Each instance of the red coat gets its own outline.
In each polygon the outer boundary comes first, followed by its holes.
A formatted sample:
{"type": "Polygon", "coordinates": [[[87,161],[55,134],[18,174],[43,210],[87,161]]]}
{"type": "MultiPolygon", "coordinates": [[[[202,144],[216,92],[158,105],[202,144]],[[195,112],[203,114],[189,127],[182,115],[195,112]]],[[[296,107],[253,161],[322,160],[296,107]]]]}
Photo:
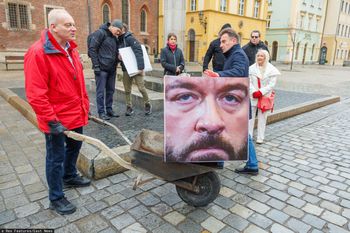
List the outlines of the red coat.
{"type": "Polygon", "coordinates": [[[77,46],[73,41],[69,42],[68,52],[72,60],[72,64],[64,49],[59,45],[50,32],[44,30],[41,35],[41,39],[33,44],[29,49],[25,55],[24,63],[25,81],[25,87],[27,99],[36,114],[39,128],[44,132],[49,132],[48,122],[54,120],[59,121],[69,130],[83,126],[88,124],[89,101],[88,96],[86,91],[82,65],[80,61],[79,54],[76,48],[77,46]]]}

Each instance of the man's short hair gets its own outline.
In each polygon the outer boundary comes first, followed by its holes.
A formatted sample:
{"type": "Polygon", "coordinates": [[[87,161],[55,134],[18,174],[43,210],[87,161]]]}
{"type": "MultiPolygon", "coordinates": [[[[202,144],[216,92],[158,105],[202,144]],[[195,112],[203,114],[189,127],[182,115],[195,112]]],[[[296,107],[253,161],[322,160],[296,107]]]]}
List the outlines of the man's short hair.
{"type": "Polygon", "coordinates": [[[69,17],[70,15],[66,10],[62,9],[54,9],[50,11],[48,15],[48,25],[50,26],[52,24],[56,24],[58,20],[63,18],[64,17],[68,15],[69,17]]]}
{"type": "Polygon", "coordinates": [[[127,31],[128,33],[128,25],[125,23],[123,23],[123,27],[126,33],[127,31]]]}
{"type": "Polygon", "coordinates": [[[225,34],[226,34],[231,38],[236,38],[238,43],[239,39],[239,35],[231,28],[227,28],[223,30],[220,32],[220,37],[225,34]]]}
{"type": "Polygon", "coordinates": [[[167,37],[167,39],[168,41],[171,37],[175,37],[177,40],[177,37],[175,33],[169,33],[167,37]]]}
{"type": "Polygon", "coordinates": [[[260,38],[261,34],[259,30],[253,30],[251,33],[251,37],[253,33],[258,33],[258,34],[260,38]]]}

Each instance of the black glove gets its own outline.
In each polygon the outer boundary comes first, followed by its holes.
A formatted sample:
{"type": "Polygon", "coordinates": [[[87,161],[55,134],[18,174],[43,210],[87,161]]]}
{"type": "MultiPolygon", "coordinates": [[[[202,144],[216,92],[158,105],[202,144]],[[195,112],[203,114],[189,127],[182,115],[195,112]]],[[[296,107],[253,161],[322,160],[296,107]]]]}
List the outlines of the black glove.
{"type": "Polygon", "coordinates": [[[96,66],[93,68],[95,76],[99,76],[101,72],[101,70],[99,66],[96,66]]]}
{"type": "Polygon", "coordinates": [[[50,121],[49,120],[48,125],[50,129],[50,133],[56,135],[58,135],[62,133],[68,129],[64,127],[60,122],[56,121],[50,121]]]}

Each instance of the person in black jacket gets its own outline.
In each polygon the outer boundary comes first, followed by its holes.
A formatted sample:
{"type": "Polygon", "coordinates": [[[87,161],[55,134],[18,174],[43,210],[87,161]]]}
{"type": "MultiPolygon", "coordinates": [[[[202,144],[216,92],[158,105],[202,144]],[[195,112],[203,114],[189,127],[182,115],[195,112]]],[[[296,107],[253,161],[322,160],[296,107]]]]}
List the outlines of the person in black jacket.
{"type": "Polygon", "coordinates": [[[184,57],[182,51],[178,48],[176,43],[177,41],[177,37],[174,33],[170,33],[168,34],[167,45],[161,51],[160,57],[161,64],[164,69],[164,75],[177,75],[181,74],[184,69],[185,65],[184,57]]]}
{"type": "Polygon", "coordinates": [[[249,66],[250,66],[255,63],[255,58],[257,53],[260,48],[269,52],[268,48],[267,47],[260,39],[260,31],[256,30],[255,30],[251,32],[251,38],[249,43],[242,47],[247,56],[249,60],[249,66]]]}
{"type": "MultiPolygon", "coordinates": [[[[123,62],[121,62],[123,73],[123,83],[125,92],[126,104],[127,106],[125,116],[131,116],[134,112],[132,107],[131,96],[133,78],[139,90],[142,95],[145,106],[145,115],[150,115],[152,111],[151,112],[152,107],[144,84],[144,61],[142,49],[140,44],[137,40],[132,34],[132,33],[128,31],[128,27],[124,22],[123,26],[122,31],[118,33],[119,48],[127,47],[131,47],[132,50],[135,55],[138,68],[139,72],[137,75],[130,77],[127,72],[123,62]]],[[[121,55],[117,58],[122,61],[121,55]]]]}
{"type": "MultiPolygon", "coordinates": [[[[220,47],[220,37],[211,42],[209,47],[205,55],[203,63],[203,71],[207,70],[210,61],[212,58],[212,63],[213,71],[215,72],[224,70],[223,69],[223,68],[225,60],[225,56],[224,56],[220,47]]],[[[231,26],[229,23],[225,23],[220,30],[221,31],[226,28],[231,28],[231,26]]]]}
{"type": "Polygon", "coordinates": [[[122,22],[119,20],[115,20],[111,23],[106,23],[100,26],[100,28],[91,34],[88,45],[88,54],[91,59],[92,63],[92,67],[94,71],[96,83],[96,95],[97,111],[100,118],[104,120],[108,120],[112,117],[120,117],[112,110],[113,99],[113,95],[115,90],[116,68],[118,60],[118,42],[116,36],[122,28],[122,22]]]}

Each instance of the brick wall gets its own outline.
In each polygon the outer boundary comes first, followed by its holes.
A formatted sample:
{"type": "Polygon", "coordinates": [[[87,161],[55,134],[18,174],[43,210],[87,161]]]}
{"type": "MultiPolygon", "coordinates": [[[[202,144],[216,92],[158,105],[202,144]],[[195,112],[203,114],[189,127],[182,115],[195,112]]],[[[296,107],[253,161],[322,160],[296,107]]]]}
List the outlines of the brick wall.
{"type": "MultiPolygon", "coordinates": [[[[73,17],[75,21],[77,29],[77,41],[80,53],[86,53],[86,39],[89,33],[88,2],[91,4],[91,30],[94,31],[102,24],[102,7],[106,2],[110,7],[110,11],[111,19],[122,18],[122,10],[121,6],[122,0],[97,0],[76,0],[72,1],[60,0],[49,0],[50,4],[47,4],[48,1],[40,0],[33,0],[29,1],[25,1],[30,5],[31,30],[7,30],[6,9],[5,3],[1,2],[0,5],[0,52],[16,52],[20,51],[25,52],[31,44],[40,38],[40,32],[46,27],[45,22],[45,16],[44,5],[64,7],[73,17]]],[[[153,48],[157,48],[158,20],[158,0],[142,0],[140,1],[129,1],[130,23],[130,29],[139,40],[142,43],[146,42],[150,49],[149,52],[153,53],[153,48]],[[140,13],[143,6],[147,13],[147,33],[142,35],[140,32],[140,13]]]]}

